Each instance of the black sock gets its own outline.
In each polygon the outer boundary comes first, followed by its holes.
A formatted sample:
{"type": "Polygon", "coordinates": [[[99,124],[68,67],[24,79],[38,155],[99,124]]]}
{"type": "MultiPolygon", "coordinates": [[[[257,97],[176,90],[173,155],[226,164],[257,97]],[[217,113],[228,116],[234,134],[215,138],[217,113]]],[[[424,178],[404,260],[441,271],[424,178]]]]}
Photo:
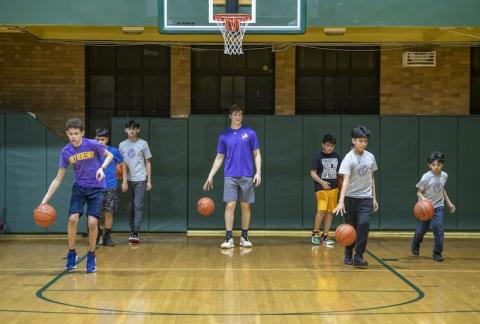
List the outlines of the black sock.
{"type": "Polygon", "coordinates": [[[246,238],[247,236],[248,238],[248,229],[242,229],[242,236],[246,238]]]}
{"type": "Polygon", "coordinates": [[[229,231],[228,229],[226,232],[226,236],[228,239],[232,238],[233,234],[231,230],[229,231]]]}
{"type": "Polygon", "coordinates": [[[75,249],[69,249],[69,252],[76,252],[75,249]]]}
{"type": "Polygon", "coordinates": [[[104,232],[104,236],[105,235],[107,236],[110,235],[111,231],[111,229],[109,229],[105,228],[104,232]]]}
{"type": "Polygon", "coordinates": [[[95,255],[95,251],[91,252],[93,251],[89,251],[88,254],[93,255],[95,255]]]}

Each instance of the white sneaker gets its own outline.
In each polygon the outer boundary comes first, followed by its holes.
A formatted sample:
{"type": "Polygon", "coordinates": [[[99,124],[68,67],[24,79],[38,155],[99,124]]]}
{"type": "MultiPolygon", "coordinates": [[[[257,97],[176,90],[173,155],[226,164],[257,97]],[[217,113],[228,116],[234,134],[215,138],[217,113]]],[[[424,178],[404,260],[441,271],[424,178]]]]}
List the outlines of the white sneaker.
{"type": "Polygon", "coordinates": [[[234,243],[233,238],[228,238],[230,239],[225,239],[225,241],[221,244],[221,248],[223,249],[227,249],[234,248],[234,243]]]}
{"type": "Polygon", "coordinates": [[[248,237],[241,236],[240,241],[240,246],[245,247],[252,247],[252,243],[249,241],[248,237]]]}

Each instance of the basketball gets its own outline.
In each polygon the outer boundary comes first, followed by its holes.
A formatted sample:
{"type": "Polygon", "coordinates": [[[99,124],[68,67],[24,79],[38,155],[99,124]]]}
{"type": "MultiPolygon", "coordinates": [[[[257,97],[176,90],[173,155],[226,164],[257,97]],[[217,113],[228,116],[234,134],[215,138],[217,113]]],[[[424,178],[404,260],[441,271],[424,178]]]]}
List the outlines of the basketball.
{"type": "Polygon", "coordinates": [[[417,219],[422,221],[426,221],[431,219],[433,217],[434,213],[434,207],[432,203],[430,201],[426,200],[420,200],[415,204],[414,209],[414,214],[417,219]]]}
{"type": "Polygon", "coordinates": [[[33,216],[34,221],[38,226],[46,228],[54,223],[56,219],[56,213],[55,209],[51,206],[47,204],[42,204],[40,205],[34,209],[33,216]]]}
{"type": "Polygon", "coordinates": [[[118,180],[122,180],[123,178],[123,176],[122,165],[118,163],[116,165],[116,176],[118,180]]]}
{"type": "Polygon", "coordinates": [[[201,197],[197,202],[196,208],[198,213],[203,216],[209,216],[214,212],[215,208],[215,204],[213,200],[211,198],[207,197],[201,197]]]}
{"type": "Polygon", "coordinates": [[[337,227],[337,228],[335,232],[335,237],[337,242],[342,246],[349,246],[353,244],[356,240],[356,232],[353,226],[349,224],[342,224],[337,227]]]}

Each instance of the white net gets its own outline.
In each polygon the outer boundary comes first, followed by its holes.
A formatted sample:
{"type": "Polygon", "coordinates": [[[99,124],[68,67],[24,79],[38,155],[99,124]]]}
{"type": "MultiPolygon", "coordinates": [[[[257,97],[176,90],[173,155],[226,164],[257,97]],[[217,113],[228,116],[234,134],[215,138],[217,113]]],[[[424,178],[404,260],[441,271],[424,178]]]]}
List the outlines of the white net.
{"type": "Polygon", "coordinates": [[[242,46],[243,40],[244,35],[247,27],[250,21],[250,15],[216,15],[214,18],[218,26],[222,33],[224,40],[224,54],[233,55],[239,55],[243,54],[242,46]]]}

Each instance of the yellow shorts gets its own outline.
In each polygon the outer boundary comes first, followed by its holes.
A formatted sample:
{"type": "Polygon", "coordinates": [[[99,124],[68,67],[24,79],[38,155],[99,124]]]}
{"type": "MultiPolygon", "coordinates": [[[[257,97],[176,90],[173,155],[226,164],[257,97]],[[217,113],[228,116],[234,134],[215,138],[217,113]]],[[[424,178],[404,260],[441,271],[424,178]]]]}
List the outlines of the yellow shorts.
{"type": "Polygon", "coordinates": [[[335,188],[336,189],[316,191],[317,205],[317,211],[321,211],[332,212],[337,207],[339,190],[335,188]]]}

